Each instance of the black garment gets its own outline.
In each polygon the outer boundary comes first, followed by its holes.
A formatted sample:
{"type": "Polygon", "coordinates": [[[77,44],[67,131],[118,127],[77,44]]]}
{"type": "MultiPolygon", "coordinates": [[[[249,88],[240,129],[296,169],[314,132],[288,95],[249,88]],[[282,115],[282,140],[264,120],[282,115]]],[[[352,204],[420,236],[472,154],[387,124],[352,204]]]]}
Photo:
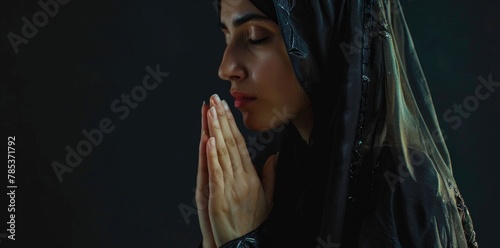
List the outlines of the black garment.
{"type": "MultiPolygon", "coordinates": [[[[314,125],[309,146],[299,139],[292,126],[288,126],[278,147],[280,153],[277,168],[274,206],[269,218],[261,227],[245,236],[230,242],[222,247],[358,247],[362,248],[377,247],[477,247],[472,220],[453,176],[451,160],[436,117],[431,95],[398,0],[249,0],[279,24],[296,76],[313,103],[314,125]]],[[[254,161],[259,170],[262,163],[254,161]]]]}
{"type": "Polygon", "coordinates": [[[300,136],[293,125],[287,125],[283,132],[275,133],[274,143],[267,145],[266,150],[262,151],[254,161],[259,172],[261,172],[265,161],[271,154],[276,154],[279,150],[279,163],[276,169],[276,177],[274,194],[273,209],[268,219],[254,232],[230,242],[222,247],[245,247],[242,242],[251,247],[315,247],[321,225],[322,213],[321,209],[324,203],[327,185],[328,169],[327,164],[312,164],[313,154],[311,149],[300,136]]]}
{"type": "Polygon", "coordinates": [[[288,126],[284,134],[287,137],[282,140],[281,148],[285,143],[290,145],[287,149],[281,149],[279,155],[280,162],[276,168],[276,177],[274,194],[273,209],[268,219],[263,227],[270,234],[262,239],[266,247],[315,247],[317,237],[321,227],[322,211],[324,204],[327,185],[328,173],[328,167],[325,163],[321,164],[313,164],[313,152],[309,146],[302,140],[296,129],[292,126],[288,126]]]}

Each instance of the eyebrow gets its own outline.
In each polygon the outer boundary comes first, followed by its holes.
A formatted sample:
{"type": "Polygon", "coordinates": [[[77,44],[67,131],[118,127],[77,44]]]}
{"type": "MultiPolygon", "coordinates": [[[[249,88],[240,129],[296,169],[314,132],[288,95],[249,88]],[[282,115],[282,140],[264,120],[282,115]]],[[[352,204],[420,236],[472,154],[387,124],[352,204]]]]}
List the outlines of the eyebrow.
{"type": "MultiPolygon", "coordinates": [[[[240,17],[236,18],[232,21],[232,25],[235,27],[238,27],[242,25],[247,22],[254,20],[270,20],[270,18],[266,16],[259,14],[251,13],[253,14],[247,14],[240,17]]],[[[221,22],[217,25],[222,29],[228,29],[226,25],[222,22],[221,22]]]]}

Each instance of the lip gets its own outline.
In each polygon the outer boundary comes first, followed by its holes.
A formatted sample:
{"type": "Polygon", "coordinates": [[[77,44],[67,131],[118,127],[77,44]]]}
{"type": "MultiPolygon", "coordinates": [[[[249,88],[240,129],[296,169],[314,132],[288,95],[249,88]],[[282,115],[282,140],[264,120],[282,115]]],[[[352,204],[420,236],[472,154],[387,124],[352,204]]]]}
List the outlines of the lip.
{"type": "Polygon", "coordinates": [[[231,91],[230,93],[235,99],[234,106],[239,109],[244,107],[250,104],[257,99],[257,98],[245,93],[236,91],[231,91]]]}

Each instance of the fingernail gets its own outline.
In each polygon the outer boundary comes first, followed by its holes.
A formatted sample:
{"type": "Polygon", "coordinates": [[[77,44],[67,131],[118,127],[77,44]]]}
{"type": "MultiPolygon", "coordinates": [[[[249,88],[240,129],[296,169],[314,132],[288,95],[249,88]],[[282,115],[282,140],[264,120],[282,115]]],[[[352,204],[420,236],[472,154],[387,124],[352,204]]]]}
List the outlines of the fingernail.
{"type": "Polygon", "coordinates": [[[206,105],[206,101],[203,101],[202,106],[202,107],[206,105]]]}
{"type": "Polygon", "coordinates": [[[219,98],[218,94],[215,94],[213,95],[216,101],[214,102],[219,103],[220,101],[220,96],[219,98]]]}
{"type": "Polygon", "coordinates": [[[212,116],[216,121],[217,118],[217,114],[216,110],[214,106],[213,105],[210,109],[210,112],[212,116]]]}
{"type": "Polygon", "coordinates": [[[211,137],[209,141],[211,146],[214,147],[215,147],[215,138],[213,137],[211,137]]]}
{"type": "Polygon", "coordinates": [[[229,107],[226,101],[224,100],[222,101],[224,109],[227,111],[229,110],[229,107]]]}

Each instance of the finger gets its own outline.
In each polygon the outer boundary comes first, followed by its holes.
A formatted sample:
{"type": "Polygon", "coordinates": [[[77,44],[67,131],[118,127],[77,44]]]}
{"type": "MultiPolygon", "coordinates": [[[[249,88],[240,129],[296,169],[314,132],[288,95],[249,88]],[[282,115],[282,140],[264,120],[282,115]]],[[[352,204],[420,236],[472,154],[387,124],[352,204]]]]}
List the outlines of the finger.
{"type": "Polygon", "coordinates": [[[208,135],[202,135],[200,139],[199,150],[198,167],[196,183],[196,196],[197,208],[200,209],[205,208],[208,204],[209,193],[207,188],[208,186],[208,177],[209,175],[207,166],[206,143],[207,145],[208,135]]]}
{"type": "Polygon", "coordinates": [[[213,137],[208,139],[207,146],[207,160],[209,187],[210,188],[209,192],[211,198],[215,197],[221,193],[224,189],[224,174],[222,169],[219,163],[219,156],[217,150],[215,138],[213,137]]]}
{"type": "Polygon", "coordinates": [[[201,131],[202,135],[204,133],[208,135],[209,133],[208,129],[207,116],[207,112],[209,108],[208,103],[207,105],[205,101],[204,100],[201,111],[202,116],[201,131]]]}
{"type": "Polygon", "coordinates": [[[207,129],[206,114],[208,107],[204,101],[201,110],[202,117],[201,134],[199,146],[199,150],[198,167],[196,183],[196,196],[197,208],[199,209],[203,208],[207,206],[208,202],[206,202],[209,196],[208,187],[208,174],[207,163],[206,146],[208,138],[208,131],[204,131],[207,129]]]}
{"type": "Polygon", "coordinates": [[[243,170],[248,173],[252,173],[255,172],[246,144],[245,140],[242,135],[238,128],[234,118],[234,116],[230,110],[228,105],[226,101],[222,101],[223,105],[225,106],[226,112],[226,118],[236,145],[237,149],[238,149],[240,158],[242,165],[243,170]]]}
{"type": "Polygon", "coordinates": [[[269,208],[273,207],[272,206],[274,192],[275,178],[275,170],[277,163],[278,156],[276,155],[271,155],[266,161],[263,168],[262,175],[261,183],[268,203],[269,208]]]}
{"type": "Polygon", "coordinates": [[[207,115],[208,105],[204,102],[203,102],[201,110],[201,116],[202,114],[201,123],[201,134],[199,148],[199,160],[198,172],[206,172],[206,143],[208,139],[209,138],[208,133],[207,115]]]}
{"type": "Polygon", "coordinates": [[[231,163],[231,167],[233,171],[233,175],[238,178],[238,173],[242,172],[242,164],[238,148],[234,137],[230,127],[228,119],[226,114],[229,110],[228,106],[223,104],[218,95],[213,95],[210,102],[213,102],[218,114],[218,118],[221,129],[223,140],[228,150],[229,155],[231,163]]]}
{"type": "Polygon", "coordinates": [[[231,160],[230,158],[228,149],[225,143],[220,124],[217,111],[215,107],[216,106],[212,106],[209,111],[209,116],[208,120],[210,135],[211,137],[215,138],[216,150],[218,157],[218,161],[225,175],[226,182],[230,182],[233,177],[233,172],[231,164],[231,160]]]}

